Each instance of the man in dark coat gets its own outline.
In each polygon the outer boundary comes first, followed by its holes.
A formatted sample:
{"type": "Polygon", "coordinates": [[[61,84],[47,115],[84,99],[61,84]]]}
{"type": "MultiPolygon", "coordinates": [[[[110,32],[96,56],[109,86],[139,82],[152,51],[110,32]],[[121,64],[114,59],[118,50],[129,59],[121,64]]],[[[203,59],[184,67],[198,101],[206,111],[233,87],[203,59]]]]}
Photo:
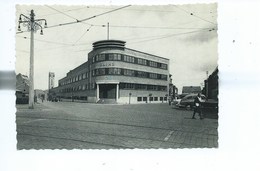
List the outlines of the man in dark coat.
{"type": "Polygon", "coordinates": [[[194,100],[194,110],[193,114],[192,119],[195,119],[195,114],[198,113],[200,117],[200,119],[203,119],[201,109],[201,102],[202,102],[200,93],[199,92],[197,96],[194,100]]]}

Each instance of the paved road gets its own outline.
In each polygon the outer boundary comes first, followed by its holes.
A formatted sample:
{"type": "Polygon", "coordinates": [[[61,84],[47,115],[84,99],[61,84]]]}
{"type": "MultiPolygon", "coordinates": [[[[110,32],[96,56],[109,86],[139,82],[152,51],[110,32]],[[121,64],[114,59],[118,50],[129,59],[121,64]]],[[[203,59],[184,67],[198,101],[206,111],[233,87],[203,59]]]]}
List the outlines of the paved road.
{"type": "Polygon", "coordinates": [[[217,131],[218,123],[217,119],[212,119],[211,113],[205,113],[206,119],[200,120],[197,115],[197,120],[190,119],[192,115],[192,111],[175,109],[166,104],[107,105],[82,103],[62,102],[45,102],[37,105],[34,110],[27,109],[27,105],[17,105],[16,121],[17,125],[17,148],[20,149],[110,149],[143,148],[147,149],[152,148],[213,148],[218,147],[218,133],[217,131]]]}

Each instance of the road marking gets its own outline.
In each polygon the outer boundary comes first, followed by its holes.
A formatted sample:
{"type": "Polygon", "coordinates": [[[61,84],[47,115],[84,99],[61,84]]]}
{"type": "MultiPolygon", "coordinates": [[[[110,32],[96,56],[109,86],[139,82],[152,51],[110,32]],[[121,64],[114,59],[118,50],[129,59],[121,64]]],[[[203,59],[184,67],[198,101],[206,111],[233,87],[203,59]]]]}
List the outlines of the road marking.
{"type": "Polygon", "coordinates": [[[44,120],[48,120],[46,119],[35,119],[35,120],[24,122],[22,123],[25,124],[26,124],[34,122],[44,120]]]}
{"type": "Polygon", "coordinates": [[[170,138],[174,131],[170,131],[168,135],[164,138],[164,141],[168,141],[169,137],[170,138]]]}

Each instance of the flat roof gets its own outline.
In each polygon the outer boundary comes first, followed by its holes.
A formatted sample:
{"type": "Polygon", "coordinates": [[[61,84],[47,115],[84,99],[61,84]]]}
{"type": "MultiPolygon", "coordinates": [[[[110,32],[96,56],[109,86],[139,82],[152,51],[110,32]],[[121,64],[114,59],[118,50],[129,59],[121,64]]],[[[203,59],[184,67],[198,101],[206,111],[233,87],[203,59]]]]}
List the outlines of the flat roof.
{"type": "Polygon", "coordinates": [[[167,60],[170,60],[167,58],[163,57],[151,54],[144,52],[132,49],[128,48],[125,48],[125,49],[137,52],[141,53],[152,56],[160,58],[167,60]]]}

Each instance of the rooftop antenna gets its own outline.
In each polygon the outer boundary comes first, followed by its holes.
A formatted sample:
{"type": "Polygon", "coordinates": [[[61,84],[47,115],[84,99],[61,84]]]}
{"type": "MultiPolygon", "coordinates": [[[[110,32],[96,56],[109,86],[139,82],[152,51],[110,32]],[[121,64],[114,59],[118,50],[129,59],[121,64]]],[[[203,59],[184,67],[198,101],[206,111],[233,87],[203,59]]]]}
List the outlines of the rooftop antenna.
{"type": "Polygon", "coordinates": [[[107,24],[107,40],[109,40],[109,21],[107,24]]]}

